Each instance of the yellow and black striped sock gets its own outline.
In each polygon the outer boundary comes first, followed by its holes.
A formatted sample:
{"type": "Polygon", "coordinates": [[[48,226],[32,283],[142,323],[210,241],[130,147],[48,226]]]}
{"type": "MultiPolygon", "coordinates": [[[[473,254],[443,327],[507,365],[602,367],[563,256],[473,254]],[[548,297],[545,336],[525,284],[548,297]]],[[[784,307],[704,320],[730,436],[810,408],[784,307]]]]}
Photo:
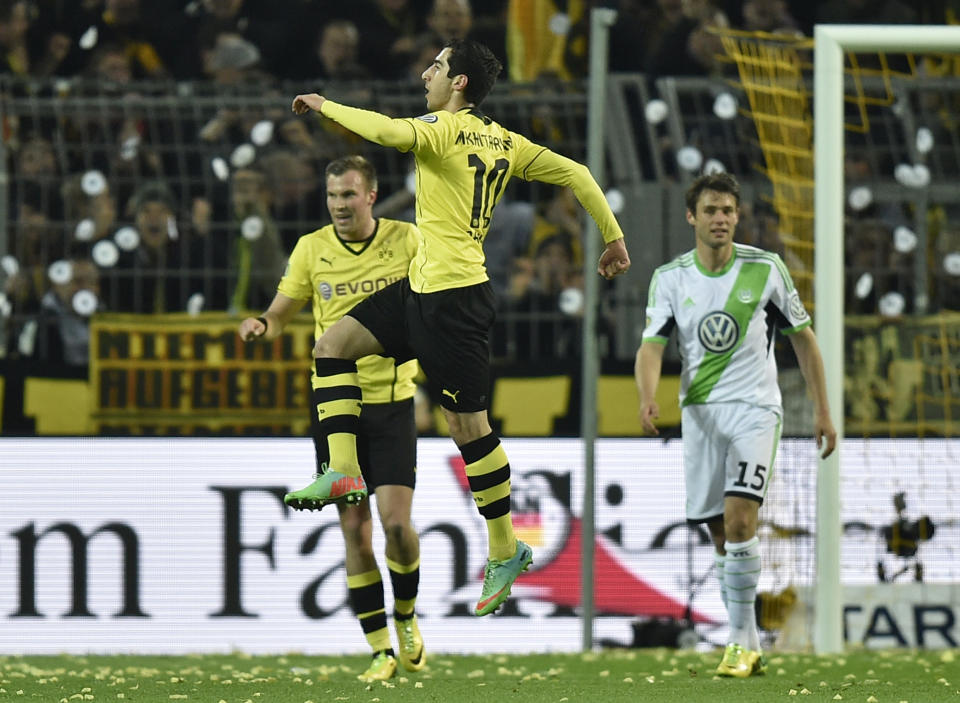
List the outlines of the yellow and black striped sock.
{"type": "Polygon", "coordinates": [[[316,373],[312,377],[313,398],[319,423],[318,445],[326,438],[329,466],[339,472],[349,476],[361,476],[357,452],[356,438],[359,431],[359,417],[362,407],[362,397],[356,363],[352,361],[340,359],[323,358],[315,360],[316,373]]]}
{"type": "Polygon", "coordinates": [[[419,569],[420,563],[419,557],[412,564],[404,565],[387,558],[387,562],[395,601],[394,614],[395,619],[402,620],[412,617],[415,610],[415,604],[418,591],[420,573],[419,569]]]}
{"type": "Polygon", "coordinates": [[[349,598],[352,610],[357,617],[366,638],[374,652],[385,650],[392,650],[390,635],[388,630],[385,610],[383,582],[379,570],[373,570],[359,574],[348,575],[347,580],[349,598]]]}
{"type": "Polygon", "coordinates": [[[459,448],[466,464],[465,469],[475,503],[486,522],[488,533],[489,557],[500,560],[512,558],[516,550],[516,541],[511,520],[510,485],[510,466],[505,452],[495,434],[491,433],[459,448]]]}

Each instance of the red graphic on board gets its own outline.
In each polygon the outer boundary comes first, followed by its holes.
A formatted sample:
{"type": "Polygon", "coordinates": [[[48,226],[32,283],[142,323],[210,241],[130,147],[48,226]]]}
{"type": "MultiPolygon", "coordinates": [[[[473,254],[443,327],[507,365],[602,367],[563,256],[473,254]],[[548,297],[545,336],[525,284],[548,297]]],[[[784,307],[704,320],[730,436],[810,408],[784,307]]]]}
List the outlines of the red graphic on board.
{"type": "MultiPolygon", "coordinates": [[[[581,563],[582,519],[571,516],[570,506],[566,504],[566,539],[554,549],[537,549],[549,542],[551,537],[548,533],[557,530],[545,525],[542,514],[537,511],[513,511],[512,517],[515,533],[534,548],[534,561],[529,572],[524,573],[517,579],[516,584],[537,589],[539,598],[562,606],[578,606],[581,602],[581,563]]],[[[686,603],[661,590],[627,568],[600,538],[594,541],[594,606],[599,613],[610,614],[682,618],[686,616],[686,603]]],[[[449,463],[464,494],[470,497],[470,489],[462,457],[450,457],[449,463]]],[[[693,611],[689,616],[696,622],[712,622],[711,618],[693,611]]]]}

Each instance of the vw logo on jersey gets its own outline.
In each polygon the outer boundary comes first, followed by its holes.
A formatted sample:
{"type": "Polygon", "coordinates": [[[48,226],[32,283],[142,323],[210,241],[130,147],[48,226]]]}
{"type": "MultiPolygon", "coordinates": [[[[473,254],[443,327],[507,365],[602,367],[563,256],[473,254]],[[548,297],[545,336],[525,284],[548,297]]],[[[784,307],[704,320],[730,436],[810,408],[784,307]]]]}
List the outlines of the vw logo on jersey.
{"type": "Polygon", "coordinates": [[[732,350],[739,340],[739,325],[736,319],[728,313],[723,311],[713,311],[705,316],[700,322],[698,328],[698,336],[701,343],[708,351],[719,354],[732,350]]]}
{"type": "Polygon", "coordinates": [[[330,300],[333,294],[333,289],[331,285],[324,281],[318,284],[317,288],[320,295],[324,300],[330,300]]]}
{"type": "Polygon", "coordinates": [[[794,321],[798,323],[808,319],[808,314],[799,296],[798,292],[795,290],[790,294],[789,305],[790,313],[794,321]]]}

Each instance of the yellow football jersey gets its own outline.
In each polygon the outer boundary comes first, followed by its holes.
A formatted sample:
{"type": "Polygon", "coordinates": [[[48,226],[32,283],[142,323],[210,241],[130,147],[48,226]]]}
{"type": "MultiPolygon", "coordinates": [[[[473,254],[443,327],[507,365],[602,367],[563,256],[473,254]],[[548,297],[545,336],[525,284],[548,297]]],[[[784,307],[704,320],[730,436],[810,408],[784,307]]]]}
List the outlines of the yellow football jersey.
{"type": "MultiPolygon", "coordinates": [[[[482,245],[488,231],[494,206],[500,199],[511,176],[567,185],[573,173],[580,174],[576,184],[582,192],[592,185],[603,198],[586,168],[501,126],[474,108],[464,108],[455,113],[439,111],[408,120],[415,132],[415,142],[411,150],[416,156],[416,218],[424,239],[410,268],[411,289],[423,293],[471,285],[487,280],[482,245]]],[[[617,236],[623,236],[613,220],[617,236]]]]}
{"type": "Polygon", "coordinates": [[[600,188],[586,167],[501,126],[475,108],[466,107],[454,113],[442,110],[413,118],[389,118],[378,113],[346,106],[327,100],[322,105],[322,113],[373,142],[414,153],[416,166],[416,217],[422,240],[409,272],[411,289],[421,294],[476,284],[488,280],[484,264],[483,242],[489,228],[493,209],[512,176],[570,187],[581,204],[592,215],[606,243],[624,236],[600,188]]]}
{"type": "MultiPolygon", "coordinates": [[[[406,276],[420,238],[415,224],[380,218],[372,237],[364,242],[346,242],[338,236],[333,225],[328,225],[300,238],[291,254],[286,271],[278,286],[279,293],[296,300],[311,300],[315,322],[315,333],[318,337],[359,302],[374,292],[406,276]]],[[[415,391],[414,379],[418,371],[417,361],[409,361],[395,367],[393,359],[372,355],[360,359],[357,364],[364,403],[383,403],[411,398],[415,391]]]]}

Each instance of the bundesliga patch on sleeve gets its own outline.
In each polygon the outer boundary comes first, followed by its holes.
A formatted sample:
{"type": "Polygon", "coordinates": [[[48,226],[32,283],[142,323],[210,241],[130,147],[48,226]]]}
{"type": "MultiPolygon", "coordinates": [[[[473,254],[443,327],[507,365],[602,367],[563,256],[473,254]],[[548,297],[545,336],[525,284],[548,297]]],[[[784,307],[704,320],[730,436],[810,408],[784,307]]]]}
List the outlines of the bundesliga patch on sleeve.
{"type": "Polygon", "coordinates": [[[427,123],[436,123],[438,120],[438,116],[435,114],[426,114],[414,118],[427,123]]]}

